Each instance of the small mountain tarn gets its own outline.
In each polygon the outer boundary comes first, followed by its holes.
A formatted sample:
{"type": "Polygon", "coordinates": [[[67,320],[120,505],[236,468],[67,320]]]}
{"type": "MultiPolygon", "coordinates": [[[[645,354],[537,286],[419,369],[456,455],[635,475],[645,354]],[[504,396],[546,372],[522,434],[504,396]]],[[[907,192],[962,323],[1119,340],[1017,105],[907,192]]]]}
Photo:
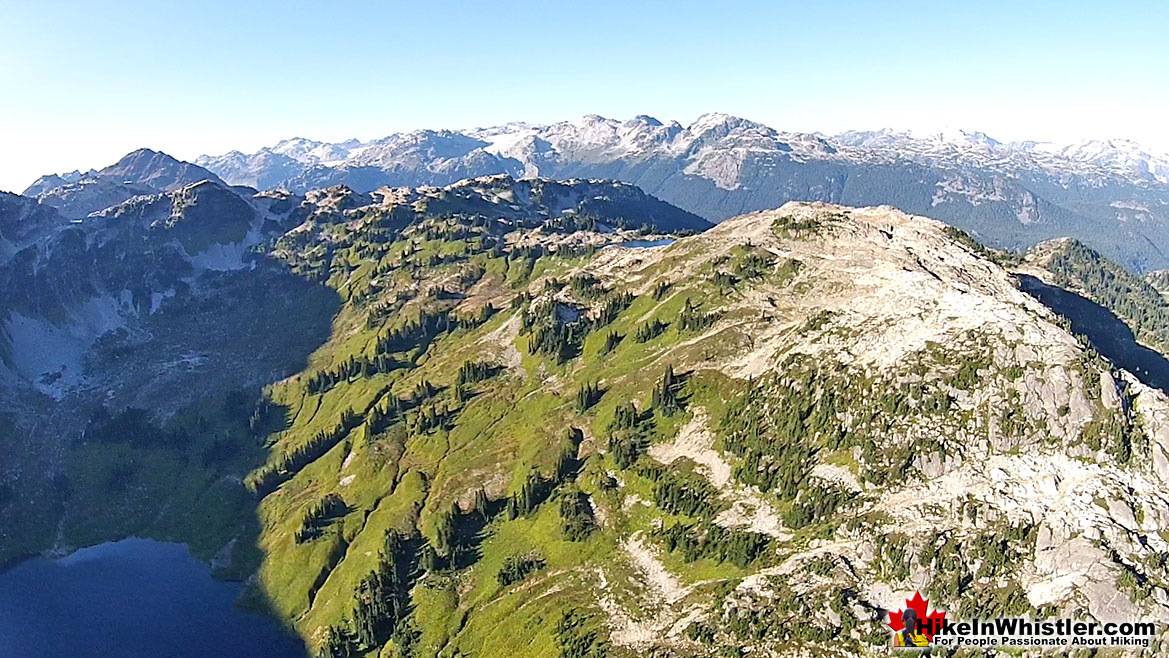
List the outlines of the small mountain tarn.
{"type": "Polygon", "coordinates": [[[1017,277],[1024,291],[1032,295],[1046,306],[1069,320],[1071,332],[1085,336],[1099,353],[1118,366],[1132,373],[1144,383],[1169,394],[1169,362],[1164,355],[1139,343],[1130,327],[1107,308],[1074,292],[1046,284],[1035,276],[1019,273],[1017,277]]]}

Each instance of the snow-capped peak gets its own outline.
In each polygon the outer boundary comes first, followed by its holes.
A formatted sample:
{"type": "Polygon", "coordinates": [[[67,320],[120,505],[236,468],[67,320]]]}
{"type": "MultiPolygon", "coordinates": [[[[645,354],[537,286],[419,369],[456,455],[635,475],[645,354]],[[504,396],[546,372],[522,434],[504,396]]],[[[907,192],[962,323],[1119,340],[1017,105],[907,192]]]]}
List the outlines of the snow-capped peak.
{"type": "Polygon", "coordinates": [[[286,156],[306,164],[317,164],[343,161],[350,155],[352,151],[362,145],[359,140],[351,139],[336,143],[329,143],[297,137],[280,141],[268,151],[286,156]]]}
{"type": "Polygon", "coordinates": [[[955,144],[980,146],[990,148],[994,148],[999,146],[1000,142],[979,131],[967,131],[961,128],[947,127],[931,136],[932,138],[942,142],[955,144]]]}

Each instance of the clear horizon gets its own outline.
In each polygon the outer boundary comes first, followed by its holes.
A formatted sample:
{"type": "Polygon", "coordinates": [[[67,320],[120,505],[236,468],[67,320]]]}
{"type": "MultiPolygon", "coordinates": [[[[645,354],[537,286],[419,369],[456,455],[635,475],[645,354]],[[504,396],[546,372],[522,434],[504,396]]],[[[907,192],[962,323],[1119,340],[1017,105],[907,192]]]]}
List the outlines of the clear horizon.
{"type": "Polygon", "coordinates": [[[469,3],[448,5],[446,11],[404,4],[352,3],[341,9],[304,3],[236,5],[214,0],[192,11],[137,1],[106,8],[60,1],[7,7],[0,31],[0,83],[13,94],[0,109],[0,190],[19,192],[43,174],[104,167],[138,147],[152,148],[185,160],[235,150],[251,152],[293,136],[332,142],[355,137],[364,141],[414,129],[463,129],[520,121],[548,124],[592,114],[621,119],[643,114],[687,124],[704,112],[727,112],[785,131],[822,133],[889,128],[926,133],[952,127],[984,132],[999,141],[1033,140],[1066,143],[1090,139],[1132,139],[1154,154],[1169,152],[1169,93],[1161,63],[1169,59],[1169,46],[1158,33],[1169,21],[1169,7],[1152,3],[991,3],[937,7],[916,3],[834,3],[830,8],[784,3],[643,3],[596,2],[586,8],[521,2],[495,3],[488,12],[469,3]]]}

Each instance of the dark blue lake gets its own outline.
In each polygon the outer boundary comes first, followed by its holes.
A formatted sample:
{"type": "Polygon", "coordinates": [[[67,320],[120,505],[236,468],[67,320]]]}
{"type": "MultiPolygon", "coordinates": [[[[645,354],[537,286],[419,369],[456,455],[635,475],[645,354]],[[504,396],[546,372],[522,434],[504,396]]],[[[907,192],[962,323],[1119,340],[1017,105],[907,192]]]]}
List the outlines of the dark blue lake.
{"type": "Polygon", "coordinates": [[[233,605],[243,585],[212,579],[208,565],[191,557],[184,545],[130,538],[81,550],[59,560],[32,558],[0,573],[0,658],[305,658],[303,643],[285,632],[275,620],[262,614],[247,613],[233,605]]]}

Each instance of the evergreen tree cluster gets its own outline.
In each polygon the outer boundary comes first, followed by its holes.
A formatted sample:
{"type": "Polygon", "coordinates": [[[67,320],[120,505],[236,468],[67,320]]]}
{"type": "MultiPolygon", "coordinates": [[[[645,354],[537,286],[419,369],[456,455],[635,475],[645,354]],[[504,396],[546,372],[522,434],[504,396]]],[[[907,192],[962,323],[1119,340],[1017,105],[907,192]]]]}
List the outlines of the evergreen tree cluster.
{"type": "Polygon", "coordinates": [[[354,605],[351,615],[353,627],[353,649],[366,651],[379,648],[388,640],[398,624],[406,619],[410,612],[410,597],[409,592],[416,569],[414,539],[391,530],[386,532],[376,568],[365,576],[356,588],[354,605]]]}
{"type": "Polygon", "coordinates": [[[634,296],[630,292],[611,293],[604,299],[594,313],[592,322],[593,328],[604,326],[616,320],[620,313],[630,306],[634,300],[634,296]]]}
{"type": "Polygon", "coordinates": [[[614,331],[609,331],[605,337],[605,342],[602,348],[602,354],[607,354],[613,351],[621,342],[624,337],[616,332],[614,331]]]}
{"type": "Polygon", "coordinates": [[[535,469],[530,470],[519,490],[507,499],[504,509],[508,519],[514,519],[531,514],[550,497],[557,486],[575,477],[580,465],[577,453],[579,446],[579,430],[570,429],[563,442],[550,476],[545,478],[535,469]]]}
{"type": "Polygon", "coordinates": [[[735,476],[747,484],[758,486],[765,491],[775,491],[782,499],[793,500],[805,484],[814,462],[813,457],[823,446],[832,449],[840,447],[844,435],[838,416],[844,407],[833,386],[816,386],[814,371],[789,372],[789,377],[777,379],[766,390],[755,381],[745,395],[732,402],[723,421],[724,448],[742,458],[735,468],[735,476]]]}
{"type": "Polygon", "coordinates": [[[630,467],[640,456],[648,446],[653,427],[652,416],[644,417],[631,402],[619,406],[615,409],[614,416],[608,427],[608,449],[612,454],[618,466],[623,469],[630,467]]]}
{"type": "Polygon", "coordinates": [[[411,406],[394,395],[387,395],[385,403],[380,402],[373,404],[366,418],[367,429],[370,435],[380,434],[399,418],[411,406]]]}
{"type": "Polygon", "coordinates": [[[425,434],[437,429],[449,429],[454,415],[448,405],[444,404],[440,410],[437,404],[421,405],[416,411],[407,415],[406,427],[408,433],[415,436],[425,434]]]}
{"type": "Polygon", "coordinates": [[[300,544],[313,540],[320,536],[324,528],[333,519],[348,513],[348,508],[342,497],[335,493],[329,493],[307,508],[302,518],[301,523],[294,536],[296,543],[300,544]]]}
{"type": "Polygon", "coordinates": [[[535,511],[540,504],[547,498],[555,484],[554,480],[547,480],[541,477],[537,471],[533,470],[528,475],[518,492],[509,497],[505,507],[507,519],[513,519],[528,515],[535,511]]]}
{"type": "Polygon", "coordinates": [[[774,265],[775,259],[770,253],[756,248],[748,247],[742,247],[745,251],[739,256],[734,265],[733,270],[738,277],[749,280],[755,280],[763,278],[774,265]]]}
{"type": "Polygon", "coordinates": [[[697,306],[693,304],[690,298],[687,298],[678,318],[678,325],[681,331],[701,331],[712,325],[717,319],[717,314],[713,313],[704,313],[697,306]]]}
{"type": "Polygon", "coordinates": [[[1136,335],[1164,352],[1169,351],[1169,302],[1147,281],[1131,274],[1118,265],[1107,260],[1080,242],[1072,240],[1062,249],[1054,251],[1045,268],[1052,273],[1056,285],[1070,289],[1082,288],[1093,300],[1109,309],[1126,321],[1136,335]]]}
{"type": "Polygon", "coordinates": [[[456,386],[462,386],[483,381],[491,377],[499,370],[498,366],[484,362],[468,361],[462,364],[459,369],[456,378],[456,386]]]}
{"type": "Polygon", "coordinates": [[[403,365],[387,354],[380,354],[372,359],[364,356],[358,357],[351,357],[334,368],[317,372],[309,378],[306,385],[307,391],[311,394],[318,394],[326,392],[333,388],[336,384],[349,381],[356,377],[371,377],[380,373],[389,373],[403,365]]]}
{"type": "Polygon", "coordinates": [[[454,415],[454,411],[447,403],[440,409],[437,404],[425,405],[436,397],[439,391],[430,381],[425,379],[418,382],[415,387],[406,398],[400,398],[395,395],[385,395],[370,407],[366,415],[366,423],[369,435],[380,434],[397,421],[405,419],[409,433],[424,433],[440,427],[448,427],[454,415]],[[415,409],[416,413],[408,413],[415,409]]]}
{"type": "Polygon", "coordinates": [[[448,510],[439,513],[434,524],[435,534],[434,546],[427,544],[423,547],[422,564],[427,571],[437,571],[448,568],[457,569],[468,565],[478,558],[477,545],[483,538],[485,529],[490,522],[503,508],[501,501],[491,501],[482,488],[475,492],[469,511],[463,513],[456,501],[452,501],[448,510]]]}
{"type": "MultiPolygon", "coordinates": [[[[521,326],[524,333],[530,334],[529,349],[530,354],[542,354],[553,358],[558,364],[563,363],[579,354],[583,341],[589,333],[614,321],[634,300],[633,294],[626,292],[613,292],[604,294],[599,303],[586,311],[552,300],[546,300],[530,304],[525,307],[521,315],[521,326]]],[[[615,335],[607,338],[608,352],[615,344],[610,341],[616,340],[615,335]]],[[[555,280],[548,280],[545,286],[555,286],[555,280]]]]}
{"type": "Polygon", "coordinates": [[[283,429],[287,421],[283,407],[276,404],[264,397],[253,409],[248,420],[248,428],[251,436],[258,438],[283,429]]]}
{"type": "Polygon", "coordinates": [[[727,529],[710,522],[700,522],[695,524],[676,524],[666,528],[655,530],[654,535],[663,541],[670,552],[679,551],[688,563],[703,558],[711,559],[721,562],[730,562],[741,568],[745,568],[769,551],[772,546],[772,539],[760,533],[727,529]]]}
{"type": "Polygon", "coordinates": [[[703,519],[710,519],[719,511],[717,491],[703,478],[690,472],[671,470],[655,465],[650,465],[636,469],[638,474],[654,482],[654,502],[659,508],[671,513],[703,519]]]}
{"type": "MultiPolygon", "coordinates": [[[[374,329],[382,325],[384,321],[398,313],[405,304],[412,298],[409,293],[400,290],[395,292],[392,299],[384,299],[370,305],[366,313],[366,329],[374,329]]],[[[378,284],[371,284],[370,289],[359,295],[355,302],[360,303],[367,297],[371,298],[380,297],[382,292],[382,286],[378,284]]]]}
{"type": "Polygon", "coordinates": [[[682,383],[674,371],[672,365],[669,365],[660,380],[656,383],[652,393],[652,406],[664,415],[671,415],[681,410],[681,404],[677,395],[682,383]]]}
{"type": "Polygon", "coordinates": [[[276,463],[261,467],[249,477],[249,487],[257,496],[262,498],[290,479],[301,469],[322,456],[336,445],[355,427],[361,422],[361,417],[351,409],[347,409],[342,415],[337,425],[332,429],[319,432],[308,441],[287,452],[276,463]]]}
{"type": "Polygon", "coordinates": [[[386,354],[407,351],[426,344],[442,333],[450,331],[456,323],[452,321],[450,313],[446,311],[420,311],[417,319],[408,321],[401,326],[393,328],[378,338],[376,345],[376,354],[386,354]]]}
{"type": "Polygon", "coordinates": [[[545,221],[544,226],[549,230],[564,233],[573,233],[579,231],[596,231],[599,220],[596,216],[589,214],[565,214],[565,215],[545,221]]]}
{"type": "Polygon", "coordinates": [[[670,325],[654,318],[641,325],[635,330],[634,339],[636,343],[645,343],[661,335],[670,325]]]}
{"type": "Polygon", "coordinates": [[[583,413],[596,404],[601,398],[602,392],[599,386],[596,382],[586,382],[578,388],[575,398],[575,405],[578,411],[583,413]]]}
{"type": "Polygon", "coordinates": [[[500,586],[507,587],[522,580],[535,571],[544,568],[547,562],[537,553],[529,553],[524,555],[507,557],[497,573],[497,581],[500,586]]]}
{"type": "Polygon", "coordinates": [[[661,301],[671,289],[671,285],[668,281],[660,280],[654,286],[652,290],[652,298],[656,301],[661,301]]]}
{"type": "Polygon", "coordinates": [[[574,276],[569,280],[569,288],[575,294],[578,299],[594,300],[599,298],[607,292],[598,278],[590,274],[585,273],[574,276]]]}
{"type": "Polygon", "coordinates": [[[598,625],[595,619],[573,609],[564,613],[558,622],[555,630],[555,634],[559,651],[559,658],[606,658],[609,654],[609,643],[601,638],[598,629],[598,625]]]}
{"type": "Polygon", "coordinates": [[[798,529],[813,523],[829,519],[843,505],[854,496],[849,493],[838,489],[808,484],[783,513],[782,517],[786,525],[794,529],[798,529]]]}
{"type": "Polygon", "coordinates": [[[738,283],[738,279],[732,274],[718,269],[713,275],[712,280],[715,286],[721,290],[732,288],[738,283]]]}
{"type": "Polygon", "coordinates": [[[559,513],[564,534],[571,541],[581,541],[588,538],[597,527],[592,507],[584,493],[574,488],[572,491],[565,492],[560,499],[559,513]]]}
{"type": "Polygon", "coordinates": [[[355,658],[355,652],[352,645],[352,641],[348,635],[342,628],[335,626],[329,626],[325,633],[323,642],[315,654],[316,658],[355,658]]]}
{"type": "Polygon", "coordinates": [[[376,343],[376,354],[389,354],[423,348],[440,335],[459,329],[473,329],[488,321],[495,313],[494,307],[488,302],[474,314],[469,316],[458,316],[446,310],[430,311],[426,310],[420,311],[417,318],[389,330],[379,337],[376,343]]]}
{"type": "Polygon", "coordinates": [[[521,321],[522,331],[530,333],[529,352],[534,355],[541,354],[551,357],[557,363],[563,363],[577,354],[581,342],[590,329],[588,323],[580,320],[576,309],[570,310],[578,315],[578,320],[568,321],[561,317],[559,302],[545,301],[531,305],[521,313],[521,321]]]}

